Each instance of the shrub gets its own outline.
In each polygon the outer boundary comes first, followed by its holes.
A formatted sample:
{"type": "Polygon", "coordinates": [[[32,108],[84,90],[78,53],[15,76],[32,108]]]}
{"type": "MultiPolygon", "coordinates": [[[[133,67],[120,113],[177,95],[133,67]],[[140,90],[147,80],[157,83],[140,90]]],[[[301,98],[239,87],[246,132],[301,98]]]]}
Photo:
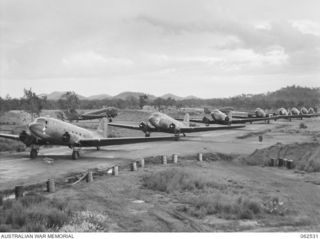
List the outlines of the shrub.
{"type": "Polygon", "coordinates": [[[306,129],[307,127],[302,121],[299,126],[300,129],[306,129]]]}
{"type": "Polygon", "coordinates": [[[28,195],[24,197],[17,200],[6,200],[4,203],[2,208],[0,208],[0,221],[2,224],[0,230],[7,231],[27,231],[38,232],[52,230],[57,230],[69,221],[72,216],[74,209],[68,202],[59,200],[52,199],[48,199],[42,196],[38,195],[28,195]]]}

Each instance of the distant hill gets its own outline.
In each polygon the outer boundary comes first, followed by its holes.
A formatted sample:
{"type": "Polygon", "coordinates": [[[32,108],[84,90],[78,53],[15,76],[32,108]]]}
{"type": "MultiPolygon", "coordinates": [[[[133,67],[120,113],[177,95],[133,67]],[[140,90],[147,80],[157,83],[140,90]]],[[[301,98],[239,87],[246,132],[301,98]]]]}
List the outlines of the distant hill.
{"type": "Polygon", "coordinates": [[[170,98],[176,100],[181,100],[184,98],[170,93],[167,94],[163,95],[159,98],[167,99],[170,98]]]}
{"type": "Polygon", "coordinates": [[[97,95],[93,95],[86,98],[88,100],[99,100],[108,99],[112,98],[112,96],[107,94],[99,94],[97,95]]]}
{"type": "MultiPolygon", "coordinates": [[[[144,95],[146,93],[138,92],[132,92],[126,91],[128,92],[123,92],[119,94],[114,96],[113,98],[116,99],[121,99],[125,100],[126,98],[131,97],[139,98],[140,95],[144,95]]],[[[148,94],[147,95],[150,100],[154,100],[156,97],[156,96],[148,94]]]]}
{"type": "MultiPolygon", "coordinates": [[[[54,100],[56,101],[60,99],[67,91],[55,91],[49,94],[40,94],[41,98],[43,96],[47,96],[47,99],[50,100],[54,100]]],[[[81,95],[77,94],[78,98],[81,100],[85,99],[87,98],[81,95]]]]}
{"type": "Polygon", "coordinates": [[[201,99],[201,98],[191,95],[184,97],[184,99],[201,99]]]}

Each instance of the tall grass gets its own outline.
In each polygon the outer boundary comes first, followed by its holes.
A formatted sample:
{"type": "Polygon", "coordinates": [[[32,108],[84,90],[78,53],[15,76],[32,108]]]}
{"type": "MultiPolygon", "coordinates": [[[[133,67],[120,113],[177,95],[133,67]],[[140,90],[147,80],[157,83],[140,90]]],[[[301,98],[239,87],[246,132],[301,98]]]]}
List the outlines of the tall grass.
{"type": "Polygon", "coordinates": [[[211,181],[203,175],[200,175],[195,172],[191,170],[183,169],[176,169],[171,169],[144,176],[143,179],[143,185],[148,189],[160,191],[170,193],[177,191],[188,191],[201,190],[207,188],[217,188],[221,189],[225,188],[225,186],[211,181]]]}
{"type": "Polygon", "coordinates": [[[21,152],[25,151],[26,148],[24,144],[21,142],[13,140],[5,139],[1,138],[0,141],[0,151],[14,151],[21,152]]]}
{"type": "Polygon", "coordinates": [[[38,195],[30,195],[17,200],[8,200],[4,201],[3,205],[0,209],[0,232],[7,232],[11,231],[20,232],[33,232],[52,231],[56,231],[69,221],[72,216],[73,212],[78,206],[77,206],[66,201],[62,201],[53,199],[48,199],[42,196],[38,195]]]}
{"type": "Polygon", "coordinates": [[[216,182],[195,170],[179,169],[170,169],[151,174],[143,177],[143,185],[148,189],[160,191],[168,193],[189,191],[192,194],[183,194],[183,198],[180,199],[186,203],[179,209],[195,217],[202,218],[208,215],[215,215],[227,219],[254,219],[266,211],[262,203],[258,200],[250,199],[247,197],[232,196],[227,193],[227,186],[216,182]]]}
{"type": "Polygon", "coordinates": [[[202,218],[208,215],[215,215],[227,219],[253,219],[257,217],[264,212],[263,206],[257,201],[251,199],[239,197],[235,198],[221,193],[211,194],[203,196],[196,196],[188,199],[189,205],[183,207],[182,210],[186,212],[195,217],[202,218]]]}

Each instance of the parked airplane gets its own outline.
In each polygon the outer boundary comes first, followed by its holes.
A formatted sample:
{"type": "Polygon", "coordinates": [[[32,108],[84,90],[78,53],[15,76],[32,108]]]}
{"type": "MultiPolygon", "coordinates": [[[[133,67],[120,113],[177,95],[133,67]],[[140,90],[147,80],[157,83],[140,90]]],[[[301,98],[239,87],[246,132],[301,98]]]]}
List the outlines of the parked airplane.
{"type": "Polygon", "coordinates": [[[304,107],[303,106],[300,110],[301,114],[308,114],[308,110],[304,107]]]}
{"type": "Polygon", "coordinates": [[[263,118],[255,117],[251,117],[243,118],[233,119],[232,115],[232,111],[229,112],[228,115],[218,109],[214,109],[210,114],[212,118],[213,119],[210,119],[205,116],[202,120],[200,119],[191,119],[190,122],[203,123],[207,124],[205,125],[214,124],[221,124],[225,125],[238,124],[242,124],[250,122],[251,123],[257,121],[264,121],[269,123],[271,118],[272,119],[274,118],[270,117],[261,117],[263,118]]]}
{"type": "Polygon", "coordinates": [[[291,119],[296,118],[300,119],[314,117],[319,116],[319,114],[316,114],[312,107],[308,110],[304,107],[302,107],[300,111],[296,108],[294,106],[291,110],[287,111],[286,109],[282,108],[278,109],[277,114],[277,118],[280,119],[287,119],[291,121],[291,119]]]}
{"type": "Polygon", "coordinates": [[[75,121],[82,120],[88,120],[104,118],[108,118],[110,123],[111,121],[112,123],[112,118],[116,117],[118,115],[118,111],[116,108],[112,107],[106,107],[108,108],[104,108],[96,110],[81,114],[79,113],[75,110],[71,110],[63,112],[60,113],[59,118],[63,120],[66,118],[67,120],[72,121],[77,120],[75,121]]]}
{"type": "Polygon", "coordinates": [[[177,120],[163,113],[155,112],[149,117],[147,122],[141,122],[138,126],[122,124],[114,123],[109,123],[110,126],[132,129],[137,130],[142,130],[145,134],[146,138],[150,136],[151,132],[159,132],[172,133],[178,136],[182,133],[185,137],[185,133],[199,132],[206,131],[210,131],[228,129],[232,129],[246,127],[243,125],[236,126],[218,127],[190,127],[189,121],[189,114],[186,114],[183,122],[177,120]]]}
{"type": "Polygon", "coordinates": [[[309,114],[315,114],[315,111],[311,106],[308,111],[309,114]]]}
{"type": "Polygon", "coordinates": [[[97,147],[98,151],[100,146],[102,146],[126,144],[165,140],[172,140],[176,137],[154,137],[150,138],[140,137],[107,138],[107,121],[104,117],[100,123],[97,132],[94,132],[60,120],[54,118],[44,117],[40,117],[28,125],[29,133],[23,131],[20,135],[4,134],[0,134],[0,137],[22,141],[27,147],[31,147],[30,158],[35,158],[37,157],[40,146],[45,145],[60,145],[67,146],[73,149],[72,156],[73,159],[78,159],[80,155],[79,150],[83,147],[97,147]]]}
{"type": "Polygon", "coordinates": [[[284,108],[282,107],[277,110],[277,115],[286,116],[290,115],[289,114],[289,112],[284,108]]]}

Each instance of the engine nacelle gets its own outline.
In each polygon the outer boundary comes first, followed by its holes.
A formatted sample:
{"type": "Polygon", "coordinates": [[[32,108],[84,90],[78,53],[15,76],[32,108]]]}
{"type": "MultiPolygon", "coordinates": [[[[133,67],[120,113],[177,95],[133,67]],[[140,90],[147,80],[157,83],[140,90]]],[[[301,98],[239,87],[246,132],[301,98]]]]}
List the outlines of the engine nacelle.
{"type": "Polygon", "coordinates": [[[209,124],[210,123],[210,119],[208,119],[205,115],[202,120],[204,122],[202,123],[209,124]]]}
{"type": "Polygon", "coordinates": [[[176,125],[173,123],[172,123],[169,125],[169,129],[173,130],[176,129],[176,125]]]}
{"type": "Polygon", "coordinates": [[[71,139],[71,135],[67,132],[65,132],[62,136],[62,141],[66,143],[69,143],[71,139]]]}
{"type": "Polygon", "coordinates": [[[35,143],[36,143],[36,138],[32,135],[28,134],[25,130],[21,132],[19,136],[19,139],[27,146],[29,146],[35,143]]]}

